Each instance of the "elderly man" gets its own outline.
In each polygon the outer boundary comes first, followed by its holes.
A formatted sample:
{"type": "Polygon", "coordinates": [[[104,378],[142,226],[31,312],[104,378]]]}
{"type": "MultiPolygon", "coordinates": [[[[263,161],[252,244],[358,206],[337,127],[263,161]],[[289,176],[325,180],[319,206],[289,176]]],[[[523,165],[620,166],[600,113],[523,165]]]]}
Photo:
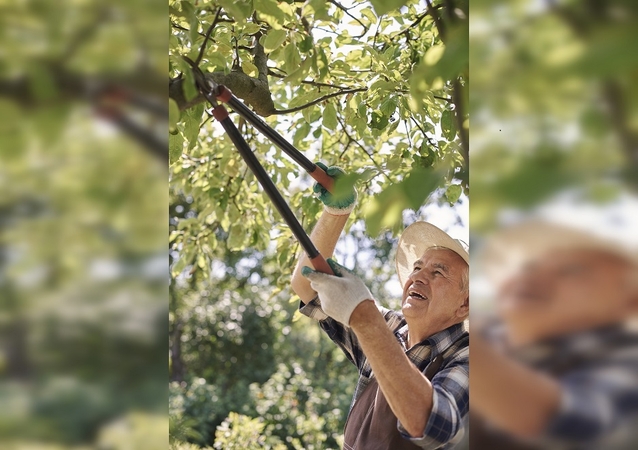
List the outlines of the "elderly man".
{"type": "MultiPolygon", "coordinates": [[[[469,313],[468,280],[468,253],[460,243],[429,223],[417,222],[407,227],[400,239],[396,262],[399,279],[403,287],[402,312],[391,311],[376,304],[373,296],[363,282],[346,269],[330,260],[335,276],[318,273],[306,267],[309,263],[305,256],[301,257],[292,279],[292,288],[301,299],[300,309],[302,313],[319,321],[321,327],[357,367],[360,375],[345,428],[344,448],[367,450],[383,449],[392,450],[430,448],[449,448],[462,434],[464,417],[468,411],[468,335],[463,323],[469,313]]],[[[324,256],[332,254],[352,205],[333,205],[323,192],[322,199],[327,206],[310,237],[324,256]]]]}
{"type": "Polygon", "coordinates": [[[501,232],[488,243],[483,261],[493,273],[499,286],[497,308],[500,324],[474,334],[472,349],[472,413],[470,443],[471,449],[533,449],[636,448],[636,436],[631,436],[638,414],[638,335],[625,326],[638,309],[637,263],[634,256],[624,248],[582,232],[543,222],[530,222],[501,232]]]}

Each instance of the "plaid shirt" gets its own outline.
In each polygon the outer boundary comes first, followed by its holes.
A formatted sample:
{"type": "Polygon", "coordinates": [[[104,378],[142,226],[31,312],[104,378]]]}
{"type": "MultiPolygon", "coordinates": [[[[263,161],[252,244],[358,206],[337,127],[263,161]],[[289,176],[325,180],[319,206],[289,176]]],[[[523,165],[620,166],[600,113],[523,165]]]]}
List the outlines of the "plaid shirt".
{"type": "Polygon", "coordinates": [[[611,326],[574,334],[534,345],[515,352],[513,356],[520,361],[557,378],[561,386],[562,395],[559,409],[548,425],[540,442],[542,448],[618,448],[633,441],[630,448],[636,448],[636,426],[638,422],[638,334],[618,326],[611,326]]]}
{"type": "MultiPolygon", "coordinates": [[[[433,406],[423,436],[411,437],[403,427],[397,420],[398,429],[402,436],[416,445],[425,449],[451,448],[463,434],[463,419],[468,414],[469,396],[469,348],[467,341],[447,358],[431,381],[433,388],[433,406]]],[[[411,362],[423,372],[430,361],[448,348],[467,333],[463,324],[454,325],[433,335],[409,349],[407,343],[408,327],[402,314],[377,305],[384,318],[411,362]]],[[[359,398],[373,376],[370,365],[359,344],[356,336],[351,330],[325,314],[321,308],[317,297],[305,305],[300,304],[300,312],[309,317],[319,321],[321,327],[328,335],[344,352],[347,357],[358,369],[360,375],[355,391],[350,409],[359,398]]]]}
{"type": "Polygon", "coordinates": [[[638,333],[619,325],[610,326],[573,333],[536,343],[517,349],[508,349],[504,329],[501,325],[495,324],[484,331],[493,345],[524,365],[546,374],[558,382],[562,392],[559,407],[541,434],[535,438],[519,439],[498,429],[481,420],[472,421],[472,448],[506,448],[510,450],[529,449],[556,450],[575,450],[594,449],[625,450],[638,448],[636,432],[638,428],[638,333]]]}

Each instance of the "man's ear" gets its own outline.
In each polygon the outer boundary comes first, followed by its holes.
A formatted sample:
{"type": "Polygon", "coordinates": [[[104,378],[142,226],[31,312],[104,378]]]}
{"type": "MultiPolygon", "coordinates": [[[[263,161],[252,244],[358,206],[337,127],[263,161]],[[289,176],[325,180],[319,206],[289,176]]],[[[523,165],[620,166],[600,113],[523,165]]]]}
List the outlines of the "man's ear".
{"type": "Polygon", "coordinates": [[[464,301],[459,307],[457,310],[456,315],[464,320],[465,319],[469,316],[469,297],[470,296],[466,297],[464,301]]]}

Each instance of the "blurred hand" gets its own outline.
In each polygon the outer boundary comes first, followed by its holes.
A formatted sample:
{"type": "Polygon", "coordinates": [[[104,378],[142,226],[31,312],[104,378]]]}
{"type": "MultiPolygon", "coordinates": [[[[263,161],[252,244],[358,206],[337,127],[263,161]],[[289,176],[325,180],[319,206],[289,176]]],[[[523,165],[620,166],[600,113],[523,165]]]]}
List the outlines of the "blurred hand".
{"type": "MultiPolygon", "coordinates": [[[[339,200],[335,200],[332,194],[324,187],[318,183],[314,183],[313,190],[324,205],[324,210],[329,213],[335,215],[347,215],[352,211],[356,203],[357,195],[356,191],[353,188],[351,193],[345,198],[339,200]]],[[[328,167],[324,164],[318,161],[316,165],[323,169],[328,175],[335,179],[345,174],[345,172],[340,168],[336,166],[332,166],[328,167]]]]}
{"type": "Polygon", "coordinates": [[[329,316],[343,324],[348,326],[350,321],[350,317],[355,308],[364,301],[373,299],[372,295],[369,290],[361,280],[350,271],[337,263],[331,259],[327,259],[328,263],[332,268],[335,275],[330,275],[318,272],[305,265],[302,270],[302,275],[310,281],[311,286],[318,294],[324,312],[329,316]]]}

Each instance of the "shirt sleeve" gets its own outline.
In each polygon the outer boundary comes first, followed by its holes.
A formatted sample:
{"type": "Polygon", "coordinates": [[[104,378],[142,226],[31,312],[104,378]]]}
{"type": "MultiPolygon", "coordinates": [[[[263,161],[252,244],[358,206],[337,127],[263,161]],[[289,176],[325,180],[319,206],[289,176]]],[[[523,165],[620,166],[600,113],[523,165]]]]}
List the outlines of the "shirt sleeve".
{"type": "Polygon", "coordinates": [[[635,368],[615,366],[580,371],[566,376],[560,380],[561,388],[561,400],[559,409],[548,425],[543,436],[544,440],[575,444],[586,443],[590,444],[604,439],[610,435],[622,421],[623,417],[635,416],[638,411],[638,381],[635,368]]]}
{"type": "Polygon", "coordinates": [[[461,439],[464,432],[463,420],[469,409],[469,350],[466,346],[449,363],[437,373],[432,380],[433,394],[433,402],[432,409],[425,427],[423,435],[415,437],[410,436],[401,423],[398,420],[398,430],[404,438],[423,449],[438,449],[461,439]]]}
{"type": "Polygon", "coordinates": [[[322,309],[318,296],[317,296],[304,305],[301,301],[298,310],[306,316],[318,321],[320,326],[326,333],[331,340],[343,351],[346,356],[360,371],[365,361],[365,357],[361,349],[355,334],[350,328],[331,318],[322,309]]]}

